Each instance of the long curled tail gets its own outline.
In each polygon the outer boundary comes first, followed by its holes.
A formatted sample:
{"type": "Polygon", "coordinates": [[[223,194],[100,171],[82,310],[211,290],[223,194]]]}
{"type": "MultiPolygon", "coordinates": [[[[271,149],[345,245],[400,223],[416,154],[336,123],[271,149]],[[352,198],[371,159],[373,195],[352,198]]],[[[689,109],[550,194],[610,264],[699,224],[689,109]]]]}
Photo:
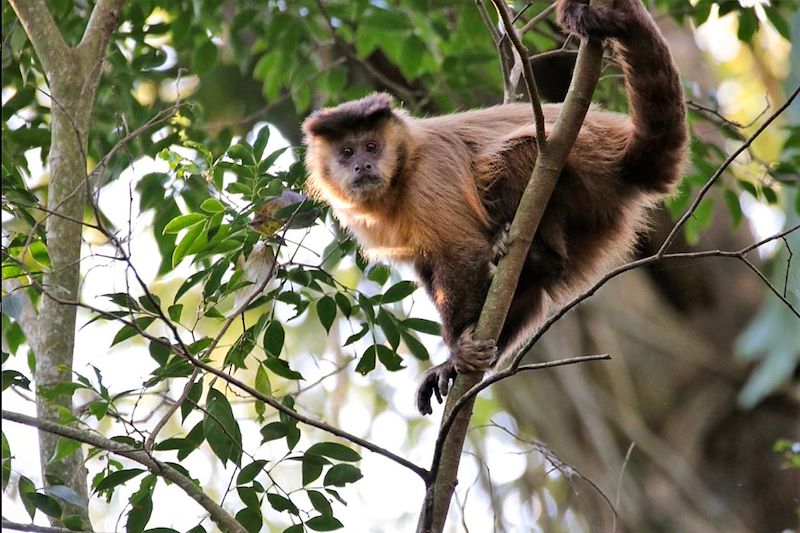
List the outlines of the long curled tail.
{"type": "Polygon", "coordinates": [[[685,121],[686,108],[678,74],[666,42],[640,0],[614,0],[612,6],[588,6],[586,0],[558,0],[557,10],[559,23],[564,29],[581,36],[598,39],[611,38],[616,52],[621,59],[633,128],[621,161],[623,178],[649,191],[664,193],[669,192],[679,177],[688,142],[688,134],[685,121]]]}

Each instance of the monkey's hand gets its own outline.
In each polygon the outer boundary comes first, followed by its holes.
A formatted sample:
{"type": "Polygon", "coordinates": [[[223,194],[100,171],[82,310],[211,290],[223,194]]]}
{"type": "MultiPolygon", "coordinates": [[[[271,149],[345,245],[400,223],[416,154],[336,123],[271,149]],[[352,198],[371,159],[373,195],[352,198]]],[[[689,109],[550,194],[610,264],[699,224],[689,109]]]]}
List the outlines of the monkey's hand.
{"type": "Polygon", "coordinates": [[[495,238],[492,248],[492,259],[490,262],[489,267],[491,276],[494,276],[500,260],[509,252],[512,241],[510,234],[510,223],[505,223],[495,238]]]}
{"type": "Polygon", "coordinates": [[[435,395],[438,403],[442,403],[442,399],[449,391],[450,385],[455,379],[457,373],[484,371],[488,370],[497,359],[497,347],[495,341],[476,341],[473,337],[475,327],[468,327],[461,335],[448,360],[426,372],[418,389],[416,401],[418,410],[424,415],[432,413],[431,399],[435,395]]]}
{"type": "Polygon", "coordinates": [[[630,8],[631,1],[639,2],[639,0],[615,0],[614,6],[588,6],[588,0],[558,0],[557,9],[557,18],[560,26],[566,30],[579,36],[599,39],[619,37],[631,27],[625,12],[630,8]]]}

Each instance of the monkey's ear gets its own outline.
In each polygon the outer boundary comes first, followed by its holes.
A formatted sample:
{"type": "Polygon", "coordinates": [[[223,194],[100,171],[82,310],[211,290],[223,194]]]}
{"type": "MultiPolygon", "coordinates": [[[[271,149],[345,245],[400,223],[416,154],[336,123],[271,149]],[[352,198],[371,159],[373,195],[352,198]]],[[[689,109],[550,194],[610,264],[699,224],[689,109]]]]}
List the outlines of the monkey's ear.
{"type": "Polygon", "coordinates": [[[336,107],[319,110],[308,117],[301,126],[305,136],[321,136],[329,139],[343,136],[349,133],[359,131],[366,131],[374,129],[393,116],[393,98],[385,93],[375,93],[362,99],[344,103],[336,107]]]}

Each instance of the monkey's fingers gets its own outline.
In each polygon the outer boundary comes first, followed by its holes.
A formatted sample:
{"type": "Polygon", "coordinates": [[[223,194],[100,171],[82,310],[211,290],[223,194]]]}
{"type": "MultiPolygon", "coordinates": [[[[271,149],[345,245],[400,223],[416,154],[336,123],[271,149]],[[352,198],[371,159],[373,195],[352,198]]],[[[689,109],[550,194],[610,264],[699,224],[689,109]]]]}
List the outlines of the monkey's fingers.
{"type": "Polygon", "coordinates": [[[456,371],[450,360],[444,363],[432,368],[424,375],[421,383],[417,391],[416,402],[419,412],[423,415],[432,414],[432,404],[431,399],[435,394],[438,403],[442,403],[444,397],[449,390],[450,381],[455,379],[456,371]]]}
{"type": "Polygon", "coordinates": [[[492,247],[492,254],[493,256],[490,265],[496,267],[504,256],[508,254],[512,243],[512,239],[510,235],[510,223],[505,223],[502,228],[495,237],[492,247]]]}

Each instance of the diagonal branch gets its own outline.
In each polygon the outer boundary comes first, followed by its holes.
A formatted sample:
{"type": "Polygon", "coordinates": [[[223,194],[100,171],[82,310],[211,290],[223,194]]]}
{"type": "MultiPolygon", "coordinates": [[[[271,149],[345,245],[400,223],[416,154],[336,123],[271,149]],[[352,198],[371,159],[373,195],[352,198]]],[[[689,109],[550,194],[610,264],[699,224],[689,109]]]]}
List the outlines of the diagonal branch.
{"type": "Polygon", "coordinates": [[[247,533],[246,529],[232,516],[213,500],[198,486],[190,479],[174,468],[154,458],[142,449],[134,448],[111,440],[89,431],[59,424],[32,417],[19,413],[3,410],[1,419],[35,428],[39,430],[64,437],[102,449],[127,458],[144,466],[152,473],[173,483],[179,487],[208,512],[212,520],[224,531],[232,533],[247,533]]]}
{"type": "Polygon", "coordinates": [[[55,71],[61,66],[65,55],[71,53],[71,49],[64,40],[44,0],[8,0],[30,40],[48,78],[51,82],[55,71]]]}

